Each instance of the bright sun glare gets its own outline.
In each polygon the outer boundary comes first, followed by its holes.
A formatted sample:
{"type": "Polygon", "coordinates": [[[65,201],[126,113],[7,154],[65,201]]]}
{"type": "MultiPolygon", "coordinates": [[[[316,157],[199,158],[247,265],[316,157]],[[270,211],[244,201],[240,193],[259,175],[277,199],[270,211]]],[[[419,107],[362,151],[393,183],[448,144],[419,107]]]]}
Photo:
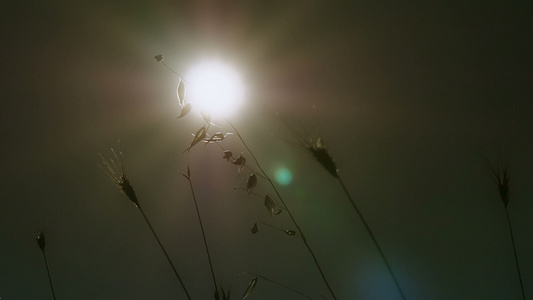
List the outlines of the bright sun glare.
{"type": "Polygon", "coordinates": [[[191,68],[185,77],[187,85],[187,97],[191,102],[194,108],[210,113],[213,116],[228,116],[235,112],[243,101],[244,95],[244,87],[238,73],[231,67],[218,61],[211,60],[203,62],[191,68]]]}

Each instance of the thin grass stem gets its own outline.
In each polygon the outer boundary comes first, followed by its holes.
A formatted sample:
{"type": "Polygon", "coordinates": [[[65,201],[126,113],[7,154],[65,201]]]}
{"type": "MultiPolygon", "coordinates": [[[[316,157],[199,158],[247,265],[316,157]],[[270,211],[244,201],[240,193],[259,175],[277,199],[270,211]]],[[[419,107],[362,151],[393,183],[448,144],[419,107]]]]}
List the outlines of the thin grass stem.
{"type": "Polygon", "coordinates": [[[250,272],[243,272],[242,275],[249,275],[261,278],[267,281],[271,282],[280,286],[304,297],[307,299],[313,300],[312,299],[312,298],[299,291],[292,288],[277,281],[266,277],[261,275],[250,272]]]}
{"type": "Polygon", "coordinates": [[[376,238],[366,220],[363,216],[346,187],[340,176],[337,177],[337,178],[342,188],[349,200],[368,233],[376,247],[389,272],[390,273],[395,284],[403,300],[407,299],[406,298],[400,285],[387,259],[376,238]]]}
{"type": "Polygon", "coordinates": [[[213,266],[209,249],[205,232],[198,205],[195,195],[193,186],[192,181],[190,177],[190,171],[187,177],[191,191],[192,196],[195,206],[199,222],[206,251],[210,268],[211,273],[215,290],[216,291],[218,291],[218,288],[213,266]]]}
{"type": "Polygon", "coordinates": [[[323,280],[334,299],[337,299],[322,269],[314,252],[310,246],[302,230],[296,221],[292,213],[286,204],[273,182],[268,175],[261,166],[258,160],[253,153],[244,140],[240,133],[237,129],[229,120],[225,118],[226,122],[231,126],[247,150],[250,154],[255,163],[271,186],[285,208],[291,220],[295,226],[301,237],[304,244],[311,256],[317,268],[320,273],[323,280]]]}
{"type": "Polygon", "coordinates": [[[47,257],[45,252],[43,249],[43,255],[47,272],[48,277],[49,281],[49,284],[52,292],[53,298],[55,300],[56,300],[56,297],[55,292],[53,286],[51,277],[47,260],[47,257]]]}
{"type": "Polygon", "coordinates": [[[523,285],[522,278],[519,265],[514,236],[511,224],[510,218],[507,207],[505,207],[505,210],[508,224],[512,243],[515,261],[517,272],[519,279],[521,289],[522,297],[524,300],[526,299],[523,285]]]}
{"type": "Polygon", "coordinates": [[[187,297],[187,299],[191,300],[191,298],[182,280],[173,264],[170,258],[161,242],[152,226],[145,214],[142,208],[140,206],[138,207],[141,213],[149,227],[158,243],[168,261],[180,283],[187,297]]]}

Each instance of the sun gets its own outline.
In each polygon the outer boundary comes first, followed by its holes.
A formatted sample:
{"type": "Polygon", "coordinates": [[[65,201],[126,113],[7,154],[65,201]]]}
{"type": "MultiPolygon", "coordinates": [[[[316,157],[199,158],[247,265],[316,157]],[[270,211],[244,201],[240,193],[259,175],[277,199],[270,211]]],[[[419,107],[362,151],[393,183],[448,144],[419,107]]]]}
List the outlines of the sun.
{"type": "Polygon", "coordinates": [[[207,112],[214,116],[219,116],[226,117],[237,111],[237,110],[242,103],[244,98],[244,87],[240,77],[236,70],[228,65],[216,60],[209,60],[200,63],[192,67],[188,72],[185,77],[187,89],[187,97],[192,104],[194,109],[198,109],[203,112],[207,112]]]}

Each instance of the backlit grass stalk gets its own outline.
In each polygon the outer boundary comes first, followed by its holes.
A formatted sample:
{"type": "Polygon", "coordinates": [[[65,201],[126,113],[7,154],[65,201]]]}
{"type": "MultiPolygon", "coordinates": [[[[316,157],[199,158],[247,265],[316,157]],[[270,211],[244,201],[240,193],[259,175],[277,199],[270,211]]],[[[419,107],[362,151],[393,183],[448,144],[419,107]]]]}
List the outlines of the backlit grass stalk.
{"type": "MultiPolygon", "coordinates": [[[[401,297],[405,300],[406,298],[397,278],[394,273],[382,249],[368,223],[362,214],[339,174],[337,166],[329,152],[326,148],[321,137],[316,138],[310,137],[305,138],[301,136],[294,130],[300,141],[303,145],[304,150],[308,151],[317,162],[331,175],[336,178],[350,202],[357,215],[363,224],[366,230],[378,251],[384,263],[394,282],[401,297]]],[[[282,117],[282,121],[289,127],[289,125],[282,117]]]]}
{"type": "Polygon", "coordinates": [[[507,222],[509,229],[514,256],[517,273],[519,280],[521,291],[522,297],[524,300],[526,299],[524,289],[518,258],[514,236],[509,214],[508,210],[508,206],[510,194],[510,176],[508,171],[508,167],[503,165],[501,157],[494,168],[491,164],[487,164],[491,169],[495,182],[497,185],[500,198],[504,206],[507,222]]]}
{"type": "Polygon", "coordinates": [[[406,298],[402,289],[383,251],[381,247],[371,229],[366,220],[358,208],[346,187],[340,176],[337,175],[337,179],[357,214],[364,226],[366,230],[376,247],[391,276],[403,300],[407,299],[406,298]]]}
{"type": "Polygon", "coordinates": [[[183,174],[184,177],[188,180],[192,196],[195,206],[197,215],[201,230],[204,244],[207,255],[211,273],[213,281],[215,293],[219,292],[218,291],[218,288],[213,266],[209,249],[205,232],[201,216],[195,194],[190,173],[190,169],[188,166],[187,171],[187,175],[183,174]]]}
{"type": "Polygon", "coordinates": [[[41,230],[38,235],[37,240],[38,245],[41,250],[43,254],[44,259],[50,286],[53,297],[54,300],[56,299],[56,297],[53,286],[51,277],[45,249],[45,241],[44,230],[41,230]]]}
{"type": "Polygon", "coordinates": [[[304,244],[311,256],[316,266],[320,273],[323,280],[334,299],[337,299],[322,269],[314,252],[310,246],[301,228],[295,219],[291,211],[286,204],[273,182],[268,175],[261,166],[258,160],[253,153],[244,140],[240,133],[234,125],[227,119],[225,119],[235,132],[244,146],[250,154],[255,163],[263,175],[270,184],[279,199],[287,212],[291,220],[295,226],[301,237],[304,244]]]}
{"type": "Polygon", "coordinates": [[[125,194],[130,201],[138,208],[151,231],[159,245],[171,267],[174,273],[181,285],[188,299],[191,300],[188,290],[186,288],[184,283],[172,262],[168,254],[156,233],[146,215],[141,207],[135,192],[127,176],[120,159],[112,149],[115,159],[116,160],[111,159],[109,162],[101,156],[103,165],[102,168],[110,178],[115,185],[119,188],[121,192],[125,194]]]}

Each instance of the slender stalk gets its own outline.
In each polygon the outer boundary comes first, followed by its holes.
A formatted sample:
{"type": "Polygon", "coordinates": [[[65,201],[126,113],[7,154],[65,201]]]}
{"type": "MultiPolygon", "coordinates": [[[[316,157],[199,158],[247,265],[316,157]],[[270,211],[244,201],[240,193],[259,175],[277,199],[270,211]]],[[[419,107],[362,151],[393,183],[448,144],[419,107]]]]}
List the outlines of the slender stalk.
{"type": "Polygon", "coordinates": [[[312,298],[306,295],[301,292],[294,289],[279,282],[261,275],[250,272],[244,272],[240,274],[244,274],[253,276],[261,278],[267,281],[271,282],[289,290],[302,296],[308,299],[312,300],[312,298]]]}
{"type": "Polygon", "coordinates": [[[509,215],[507,207],[505,207],[505,210],[508,224],[514,253],[515,262],[519,279],[521,289],[522,297],[524,300],[526,299],[523,285],[522,278],[519,265],[514,237],[509,215]]]}
{"type": "Polygon", "coordinates": [[[285,208],[291,220],[295,226],[301,237],[304,244],[311,256],[321,276],[333,298],[337,299],[319,263],[315,254],[309,244],[302,230],[296,221],[292,213],[288,207],[272,181],[268,175],[261,166],[259,162],[251,150],[248,146],[239,132],[235,126],[227,119],[225,119],[227,123],[231,126],[245,147],[252,157],[255,163],[266,179],[270,184],[278,197],[285,208]]]}
{"type": "Polygon", "coordinates": [[[201,230],[204,243],[209,263],[211,273],[215,290],[216,291],[218,291],[218,287],[216,281],[216,279],[213,266],[207,241],[203,224],[199,210],[192,183],[192,180],[190,179],[190,175],[188,175],[188,180],[191,191],[197,214],[201,230]]]}
{"type": "Polygon", "coordinates": [[[47,260],[47,257],[45,252],[43,249],[42,253],[43,252],[44,259],[47,272],[49,281],[49,284],[52,292],[53,298],[55,300],[56,298],[56,297],[53,286],[51,277],[47,260]]]}
{"type": "Polygon", "coordinates": [[[172,262],[164,247],[161,242],[144,212],[142,208],[140,206],[138,207],[141,213],[149,227],[158,243],[164,254],[172,268],[182,287],[187,297],[187,299],[191,300],[191,298],[182,280],[172,262]]]}
{"type": "Polygon", "coordinates": [[[397,288],[403,300],[407,299],[406,298],[392,269],[388,261],[375,236],[369,226],[366,220],[358,208],[346,187],[340,176],[337,177],[337,178],[345,193],[353,207],[368,233],[376,247],[389,272],[390,273],[397,288]]]}

